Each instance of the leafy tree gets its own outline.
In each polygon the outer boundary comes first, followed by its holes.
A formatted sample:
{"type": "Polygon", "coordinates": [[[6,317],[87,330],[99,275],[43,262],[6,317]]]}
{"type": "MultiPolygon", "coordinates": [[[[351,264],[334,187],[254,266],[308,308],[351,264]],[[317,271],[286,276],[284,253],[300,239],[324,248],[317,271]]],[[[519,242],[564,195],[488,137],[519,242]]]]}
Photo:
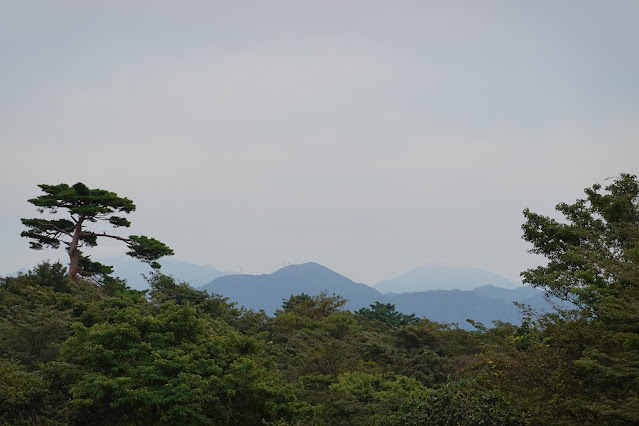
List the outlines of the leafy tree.
{"type": "Polygon", "coordinates": [[[418,398],[427,389],[416,380],[401,376],[352,372],[348,372],[339,376],[336,382],[330,385],[328,397],[325,401],[324,413],[329,417],[328,425],[378,424],[383,419],[393,418],[407,399],[418,398]]]}
{"type": "Polygon", "coordinates": [[[600,183],[585,189],[586,198],[577,200],[574,204],[560,203],[555,208],[566,217],[563,222],[525,210],[524,214],[527,220],[522,226],[524,239],[534,245],[530,252],[544,256],[550,260],[547,265],[528,270],[522,273],[525,282],[545,289],[551,294],[577,303],[582,306],[592,306],[600,296],[619,294],[627,287],[639,287],[639,183],[635,175],[622,174],[602,191],[600,183]]]}
{"type": "Polygon", "coordinates": [[[154,303],[159,305],[168,301],[172,301],[179,305],[189,305],[195,308],[199,312],[209,315],[213,318],[222,320],[230,324],[237,322],[240,315],[240,310],[236,308],[234,303],[230,303],[227,298],[194,289],[188,283],[182,282],[178,283],[174,278],[155,271],[146,279],[151,287],[150,295],[151,299],[154,303]]]}
{"type": "Polygon", "coordinates": [[[44,263],[27,273],[14,277],[0,278],[0,356],[20,360],[23,364],[33,367],[39,362],[46,362],[57,359],[60,346],[71,333],[72,313],[78,310],[78,299],[67,291],[68,280],[64,268],[58,263],[54,264],[44,263]]]}
{"type": "Polygon", "coordinates": [[[419,396],[408,399],[395,415],[390,416],[379,424],[391,426],[432,425],[468,426],[481,425],[522,425],[529,424],[525,414],[518,411],[516,406],[510,402],[507,396],[497,388],[486,388],[476,380],[462,380],[454,382],[449,382],[437,389],[428,389],[419,396]]]}
{"type": "Polygon", "coordinates": [[[375,302],[375,304],[371,304],[370,308],[361,308],[357,313],[369,320],[376,320],[393,327],[398,327],[409,324],[414,324],[420,321],[414,314],[407,315],[396,311],[394,304],[387,303],[386,305],[379,302],[375,302]]]}
{"type": "Polygon", "coordinates": [[[99,221],[115,227],[130,227],[131,222],[123,216],[116,215],[116,213],[130,213],[137,208],[130,199],[121,197],[114,193],[100,189],[91,189],[79,182],[72,186],[66,184],[52,185],[38,185],[45,194],[27,201],[38,207],[40,213],[56,214],[60,210],[66,210],[68,216],[64,218],[43,218],[21,219],[27,230],[22,232],[21,236],[31,239],[30,244],[32,249],[40,250],[46,246],[59,249],[60,244],[64,244],[70,260],[68,272],[68,277],[77,283],[81,277],[89,277],[99,274],[107,274],[112,272],[112,268],[90,260],[80,249],[84,246],[93,247],[97,245],[98,238],[109,238],[123,241],[129,248],[128,255],[140,259],[156,270],[161,266],[155,261],[163,256],[172,255],[173,251],[166,245],[155,239],[144,236],[131,235],[127,237],[111,234],[104,231],[98,232],[87,229],[88,225],[99,221]]]}
{"type": "Polygon", "coordinates": [[[303,293],[299,295],[291,295],[288,300],[283,300],[282,310],[276,311],[276,316],[286,313],[294,313],[301,316],[315,320],[325,318],[330,315],[341,310],[346,302],[346,299],[334,294],[330,295],[323,291],[320,295],[313,296],[303,293]]]}
{"type": "Polygon", "coordinates": [[[292,296],[285,306],[291,306],[284,311],[278,310],[268,327],[271,341],[275,344],[272,350],[277,359],[283,376],[290,381],[297,381],[301,376],[318,374],[325,376],[335,378],[340,374],[354,368],[358,363],[354,342],[357,325],[352,313],[340,309],[345,302],[340,296],[322,294],[317,296],[292,296]]]}
{"type": "Polygon", "coordinates": [[[110,322],[86,327],[78,323],[74,327],[75,334],[64,344],[61,359],[75,366],[70,388],[72,406],[76,424],[195,424],[234,425],[261,424],[262,420],[273,421],[283,418],[291,419],[297,411],[294,394],[268,370],[268,359],[262,356],[260,342],[250,337],[243,336],[229,328],[222,333],[215,333],[205,319],[199,318],[195,309],[169,302],[163,304],[156,315],[149,315],[133,305],[119,310],[110,322]]]}
{"type": "Polygon", "coordinates": [[[41,414],[42,402],[46,393],[46,385],[39,372],[30,372],[23,366],[19,362],[5,359],[0,359],[0,425],[21,425],[46,424],[46,418],[41,414]]]}
{"type": "Polygon", "coordinates": [[[585,189],[586,197],[572,204],[560,203],[556,208],[566,218],[563,222],[525,210],[524,239],[533,244],[532,252],[549,258],[548,264],[523,272],[524,281],[547,290],[551,294],[575,302],[581,309],[544,315],[535,322],[528,321],[512,335],[512,347],[504,346],[487,354],[501,387],[517,397],[518,402],[538,423],[593,424],[639,424],[639,183],[634,175],[622,174],[602,190],[602,186],[597,184],[585,189]]]}
{"type": "Polygon", "coordinates": [[[22,303],[0,309],[0,340],[3,344],[0,350],[1,355],[18,359],[27,364],[34,364],[40,361],[48,361],[57,359],[60,344],[70,335],[71,315],[71,309],[63,309],[55,304],[61,300],[48,288],[31,288],[23,293],[22,303]]]}

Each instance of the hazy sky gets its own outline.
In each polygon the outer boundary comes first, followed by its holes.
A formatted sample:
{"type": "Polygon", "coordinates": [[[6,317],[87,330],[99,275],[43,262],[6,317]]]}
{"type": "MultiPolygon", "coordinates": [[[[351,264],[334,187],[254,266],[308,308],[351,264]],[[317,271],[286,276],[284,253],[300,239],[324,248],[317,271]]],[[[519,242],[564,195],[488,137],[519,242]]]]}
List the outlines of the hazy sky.
{"type": "MultiPolygon", "coordinates": [[[[130,233],[154,236],[174,248],[177,259],[248,273],[269,273],[289,263],[316,261],[356,281],[372,284],[425,264],[438,263],[480,267],[516,280],[522,271],[542,260],[526,253],[529,246],[521,238],[522,209],[551,214],[555,204],[583,196],[582,188],[623,172],[639,173],[639,1],[251,1],[0,1],[0,274],[35,265],[42,259],[64,258],[63,252],[29,250],[19,219],[38,215],[26,200],[41,194],[36,185],[81,182],[131,198],[137,205],[130,233]]],[[[96,250],[98,257],[125,252],[123,247],[112,245],[96,250]]]]}

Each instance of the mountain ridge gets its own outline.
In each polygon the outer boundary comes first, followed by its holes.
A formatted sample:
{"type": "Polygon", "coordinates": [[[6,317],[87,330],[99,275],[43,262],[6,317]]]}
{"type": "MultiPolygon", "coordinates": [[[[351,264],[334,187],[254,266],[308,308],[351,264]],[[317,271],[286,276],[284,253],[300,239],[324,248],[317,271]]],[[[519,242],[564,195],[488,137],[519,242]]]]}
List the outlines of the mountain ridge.
{"type": "Polygon", "coordinates": [[[347,300],[345,308],[354,311],[368,307],[376,302],[394,304],[397,311],[422,317],[438,322],[458,324],[462,328],[473,328],[465,319],[471,319],[489,326],[495,321],[511,322],[516,324],[521,322],[521,310],[511,302],[516,301],[526,304],[539,311],[550,311],[553,307],[545,298],[543,291],[526,286],[522,286],[516,289],[501,288],[493,285],[483,285],[471,290],[432,290],[391,294],[384,294],[365,284],[357,283],[320,264],[311,262],[302,264],[286,266],[270,274],[253,275],[239,274],[222,276],[199,288],[228,298],[233,302],[248,309],[258,310],[262,309],[268,314],[273,315],[291,295],[307,294],[313,296],[324,292],[337,294],[347,300]]]}
{"type": "Polygon", "coordinates": [[[464,290],[471,290],[477,287],[485,285],[494,285],[498,287],[512,289],[521,287],[521,284],[513,282],[500,275],[480,268],[468,267],[457,267],[437,265],[428,265],[416,268],[394,278],[378,282],[373,287],[382,293],[397,293],[436,290],[451,290],[455,289],[464,290]]]}
{"type": "MultiPolygon", "coordinates": [[[[193,287],[197,287],[205,284],[218,277],[229,274],[210,265],[199,265],[173,258],[161,259],[162,268],[159,271],[164,274],[173,276],[176,280],[189,283],[193,287]]],[[[149,275],[152,271],[147,264],[125,256],[120,257],[97,259],[102,263],[113,266],[114,270],[113,276],[125,279],[130,287],[139,290],[144,290],[150,287],[142,275],[149,275]]]]}
{"type": "Polygon", "coordinates": [[[371,305],[379,298],[380,293],[368,285],[355,282],[340,274],[324,266],[314,262],[309,262],[301,264],[286,266],[270,274],[252,275],[235,274],[219,277],[198,289],[222,295],[250,309],[262,309],[271,314],[281,307],[282,300],[294,295],[304,293],[315,295],[325,292],[338,294],[348,300],[345,306],[348,309],[357,309],[365,304],[371,305]]]}

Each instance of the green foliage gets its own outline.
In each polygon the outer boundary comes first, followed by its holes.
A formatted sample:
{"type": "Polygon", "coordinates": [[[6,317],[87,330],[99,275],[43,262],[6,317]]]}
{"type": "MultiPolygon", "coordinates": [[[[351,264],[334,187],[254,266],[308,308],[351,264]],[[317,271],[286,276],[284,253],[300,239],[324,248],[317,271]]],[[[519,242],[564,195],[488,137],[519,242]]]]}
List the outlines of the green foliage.
{"type": "MultiPolygon", "coordinates": [[[[83,273],[108,273],[106,268],[79,254],[77,281],[70,281],[63,265],[44,263],[23,275],[0,278],[0,425],[63,424],[143,425],[182,424],[248,425],[517,425],[521,424],[604,425],[639,424],[639,213],[639,186],[634,176],[622,175],[602,191],[598,184],[586,190],[587,199],[557,206],[567,219],[564,223],[525,211],[524,238],[534,244],[533,252],[548,256],[549,264],[524,272],[526,281],[579,304],[581,308],[540,315],[522,305],[522,325],[496,322],[491,328],[473,320],[474,332],[396,312],[393,305],[377,303],[354,314],[343,309],[345,300],[336,295],[292,295],[273,316],[237,308],[225,298],[201,292],[155,271],[148,278],[151,291],[132,290],[124,281],[105,275],[99,288],[80,279],[83,273]]],[[[111,213],[133,211],[130,200],[79,185],[40,186],[48,195],[32,200],[41,210],[69,209],[73,220],[24,219],[36,246],[61,244],[54,231],[75,225],[81,214],[88,223],[106,218],[111,213]]],[[[163,246],[145,237],[134,237],[134,254],[150,263],[163,246]]],[[[102,234],[87,232],[79,236],[80,243],[91,247],[102,234]]],[[[114,226],[128,226],[126,219],[111,215],[106,222],[114,226]]]]}
{"type": "Polygon", "coordinates": [[[280,315],[283,313],[293,313],[300,316],[315,320],[324,318],[340,310],[347,301],[340,296],[334,294],[329,296],[326,292],[316,296],[310,296],[303,293],[300,295],[293,295],[287,300],[283,301],[282,310],[277,310],[276,315],[280,315]]]}
{"type": "Polygon", "coordinates": [[[440,425],[463,426],[486,425],[521,425],[528,424],[528,420],[525,415],[517,411],[516,407],[509,401],[506,395],[497,388],[486,388],[474,380],[461,380],[463,381],[449,382],[438,389],[430,389],[424,392],[418,397],[409,399],[400,409],[397,415],[391,416],[380,424],[401,426],[422,425],[440,425]]]}
{"type": "Polygon", "coordinates": [[[0,359],[0,424],[5,425],[55,424],[53,420],[46,412],[44,408],[47,391],[47,384],[39,372],[31,372],[18,362],[4,359],[0,359]]]}
{"type": "Polygon", "coordinates": [[[224,334],[215,333],[207,322],[197,316],[196,310],[189,306],[180,306],[171,301],[161,304],[158,314],[148,315],[133,305],[119,310],[110,322],[87,327],[80,324],[74,325],[74,335],[64,345],[61,359],[75,366],[77,376],[70,387],[71,403],[79,419],[95,423],[96,415],[101,424],[132,424],[142,421],[156,424],[257,424],[263,418],[272,420],[284,416],[291,416],[295,409],[294,399],[287,388],[283,387],[260,360],[260,343],[228,328],[224,334]]]}
{"type": "Polygon", "coordinates": [[[182,306],[188,305],[193,307],[200,313],[208,316],[213,319],[224,321],[229,324],[235,324],[239,321],[240,311],[236,308],[234,304],[228,302],[228,298],[223,297],[196,290],[186,283],[177,283],[173,277],[154,272],[147,279],[151,287],[150,295],[152,303],[161,304],[170,301],[182,306]]]}
{"type": "Polygon", "coordinates": [[[70,334],[69,326],[73,320],[72,315],[77,304],[72,294],[60,292],[68,290],[68,281],[61,265],[44,263],[31,272],[14,277],[8,277],[0,280],[0,356],[19,360],[26,365],[34,366],[39,362],[44,362],[56,359],[62,343],[70,334]]]}
{"type": "Polygon", "coordinates": [[[70,263],[68,274],[72,280],[78,282],[80,277],[90,277],[98,275],[107,275],[113,271],[110,267],[92,261],[79,250],[82,246],[96,247],[98,238],[110,238],[125,242],[130,250],[126,253],[147,263],[154,269],[159,269],[160,265],[155,260],[173,254],[172,250],[158,240],[144,236],[131,235],[127,238],[102,232],[91,231],[86,228],[88,224],[100,221],[108,224],[115,228],[122,227],[130,227],[131,223],[125,218],[114,213],[131,213],[136,207],[130,199],[117,196],[115,193],[100,189],[91,189],[79,182],[72,186],[66,184],[52,185],[38,185],[45,194],[27,201],[36,206],[41,213],[57,214],[59,210],[65,210],[70,218],[44,218],[22,219],[22,223],[28,228],[20,235],[30,239],[30,248],[38,250],[48,247],[56,249],[63,243],[69,255],[70,263]]]}
{"type": "Polygon", "coordinates": [[[415,398],[424,393],[426,389],[416,380],[401,376],[352,372],[348,372],[339,376],[337,381],[329,386],[332,404],[326,407],[325,412],[328,418],[333,420],[328,423],[337,425],[370,424],[375,424],[391,418],[397,414],[406,401],[415,398]]]}
{"type": "Polygon", "coordinates": [[[8,307],[3,307],[0,318],[0,340],[2,344],[0,352],[3,356],[19,359],[26,364],[33,365],[39,361],[49,361],[57,358],[60,345],[69,335],[68,327],[71,322],[71,309],[61,310],[54,306],[48,304],[56,301],[52,291],[46,288],[40,288],[28,293],[28,302],[8,307]]]}
{"type": "Polygon", "coordinates": [[[155,261],[164,256],[169,256],[173,254],[173,250],[156,239],[143,236],[130,235],[127,244],[129,250],[126,254],[132,257],[139,259],[148,264],[155,270],[160,269],[160,264],[155,261]]]}
{"type": "Polygon", "coordinates": [[[68,293],[73,291],[73,283],[68,280],[66,268],[59,262],[54,263],[44,262],[26,273],[19,273],[17,277],[0,277],[0,283],[5,289],[10,288],[16,289],[28,285],[36,285],[46,287],[51,287],[55,292],[62,293],[68,293]]]}
{"type": "Polygon", "coordinates": [[[42,210],[48,210],[53,214],[60,208],[68,209],[70,214],[79,216],[83,215],[87,217],[96,218],[101,215],[109,215],[116,212],[132,213],[136,208],[131,199],[119,197],[115,193],[99,189],[90,189],[82,183],[79,182],[72,186],[66,184],[52,185],[38,185],[45,194],[29,200],[29,202],[37,206],[42,210]]]}
{"type": "Polygon", "coordinates": [[[526,320],[521,326],[510,332],[510,344],[503,338],[484,350],[485,357],[476,366],[490,378],[493,384],[516,396],[516,405],[539,424],[635,424],[639,422],[639,344],[639,267],[637,263],[639,248],[639,185],[635,176],[623,173],[601,192],[601,185],[596,184],[585,190],[587,197],[572,204],[560,203],[557,208],[565,217],[564,223],[525,210],[524,238],[533,244],[532,252],[546,256],[549,264],[522,273],[524,280],[553,294],[576,302],[582,309],[571,311],[562,311],[526,320]]]}
{"type": "Polygon", "coordinates": [[[84,277],[88,277],[99,276],[106,277],[113,273],[113,267],[96,262],[91,260],[87,257],[81,256],[78,261],[78,266],[80,271],[79,274],[84,277]]]}
{"type": "Polygon", "coordinates": [[[420,321],[414,314],[407,315],[396,311],[394,305],[389,303],[387,304],[383,304],[379,302],[375,302],[370,308],[361,308],[357,313],[368,320],[375,320],[392,327],[398,327],[409,324],[414,324],[420,321]]]}
{"type": "Polygon", "coordinates": [[[639,286],[639,195],[639,183],[634,175],[622,174],[601,193],[601,185],[597,184],[585,189],[586,199],[577,200],[574,204],[560,203],[555,208],[565,216],[566,223],[525,210],[526,223],[522,227],[524,233],[523,238],[534,245],[530,252],[548,257],[549,264],[522,273],[524,281],[536,287],[541,287],[556,296],[573,301],[583,306],[591,306],[606,295],[619,295],[624,288],[631,286],[639,286]]]}

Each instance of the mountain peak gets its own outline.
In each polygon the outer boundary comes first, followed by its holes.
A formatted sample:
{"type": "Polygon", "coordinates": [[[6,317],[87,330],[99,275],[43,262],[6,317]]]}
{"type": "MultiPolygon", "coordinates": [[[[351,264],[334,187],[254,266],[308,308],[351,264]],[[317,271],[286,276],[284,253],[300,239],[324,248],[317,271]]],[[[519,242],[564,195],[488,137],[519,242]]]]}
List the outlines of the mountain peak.
{"type": "Polygon", "coordinates": [[[503,288],[514,288],[519,287],[519,284],[514,283],[499,275],[479,268],[444,266],[433,265],[429,266],[425,266],[414,269],[394,279],[382,281],[373,287],[383,293],[392,293],[411,292],[433,290],[450,290],[454,289],[469,290],[485,285],[491,285],[503,288]]]}
{"type": "Polygon", "coordinates": [[[288,265],[276,271],[272,275],[297,274],[324,274],[341,275],[324,266],[314,262],[308,262],[300,264],[294,264],[288,265]]]}
{"type": "Polygon", "coordinates": [[[323,292],[338,294],[348,300],[346,307],[357,309],[363,306],[368,306],[374,302],[384,298],[381,294],[367,285],[356,283],[324,266],[314,262],[303,263],[303,264],[288,265],[271,274],[255,275],[231,275],[220,277],[199,289],[228,297],[232,301],[236,301],[248,308],[259,309],[272,313],[281,306],[283,299],[287,299],[292,295],[297,295],[304,293],[311,295],[317,295],[323,292]]]}

